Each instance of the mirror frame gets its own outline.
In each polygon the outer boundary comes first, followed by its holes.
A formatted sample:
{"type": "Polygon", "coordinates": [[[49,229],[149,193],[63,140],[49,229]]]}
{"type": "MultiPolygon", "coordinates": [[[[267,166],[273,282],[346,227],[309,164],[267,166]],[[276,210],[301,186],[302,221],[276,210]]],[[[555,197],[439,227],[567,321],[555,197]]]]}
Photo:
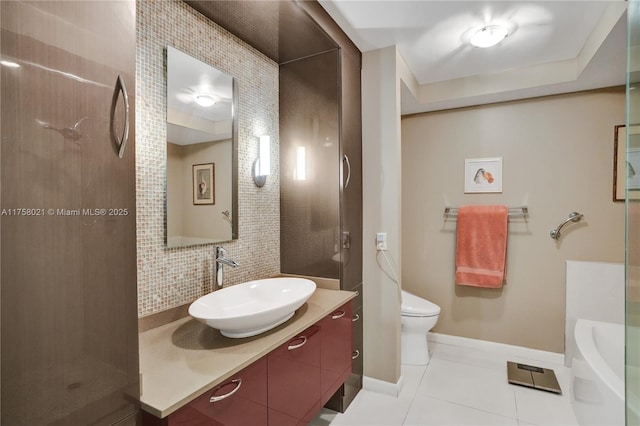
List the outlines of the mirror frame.
{"type": "Polygon", "coordinates": [[[239,226],[238,197],[239,199],[238,188],[239,157],[238,152],[238,115],[239,95],[238,82],[236,77],[232,76],[232,88],[233,92],[232,107],[232,240],[237,240],[239,236],[238,230],[239,226]]]}

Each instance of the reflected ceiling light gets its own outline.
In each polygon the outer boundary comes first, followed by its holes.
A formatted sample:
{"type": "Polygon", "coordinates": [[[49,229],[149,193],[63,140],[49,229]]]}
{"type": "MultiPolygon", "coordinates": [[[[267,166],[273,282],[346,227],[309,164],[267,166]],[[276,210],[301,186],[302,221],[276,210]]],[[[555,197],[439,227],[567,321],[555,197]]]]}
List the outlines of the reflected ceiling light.
{"type": "Polygon", "coordinates": [[[194,101],[199,105],[203,107],[209,107],[215,104],[216,100],[212,97],[208,95],[196,95],[194,101]]]}
{"type": "Polygon", "coordinates": [[[508,36],[508,31],[506,27],[499,25],[491,25],[483,27],[476,32],[472,35],[470,40],[470,44],[476,47],[484,48],[491,47],[499,43],[508,36]]]}
{"type": "Polygon", "coordinates": [[[19,68],[20,66],[19,64],[11,61],[1,60],[0,63],[1,64],[4,66],[6,66],[12,68],[19,68]]]}

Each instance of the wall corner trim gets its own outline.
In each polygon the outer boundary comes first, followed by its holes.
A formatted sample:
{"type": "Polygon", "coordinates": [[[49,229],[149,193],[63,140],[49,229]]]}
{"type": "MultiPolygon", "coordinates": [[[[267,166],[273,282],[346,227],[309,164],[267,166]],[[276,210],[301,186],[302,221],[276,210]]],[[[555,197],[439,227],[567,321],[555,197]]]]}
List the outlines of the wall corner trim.
{"type": "Polygon", "coordinates": [[[403,386],[403,377],[401,376],[396,383],[389,382],[377,379],[371,377],[365,376],[363,378],[363,389],[374,392],[393,396],[397,398],[403,386]]]}

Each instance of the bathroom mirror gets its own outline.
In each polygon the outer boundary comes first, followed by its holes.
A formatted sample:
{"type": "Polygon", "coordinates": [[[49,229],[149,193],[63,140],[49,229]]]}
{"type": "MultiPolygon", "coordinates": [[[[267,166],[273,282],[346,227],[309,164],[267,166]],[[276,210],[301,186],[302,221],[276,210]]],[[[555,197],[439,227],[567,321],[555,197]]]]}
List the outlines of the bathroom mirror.
{"type": "Polygon", "coordinates": [[[166,238],[167,247],[179,247],[228,241],[238,238],[237,225],[237,89],[234,78],[168,45],[167,50],[167,150],[166,238]]]}

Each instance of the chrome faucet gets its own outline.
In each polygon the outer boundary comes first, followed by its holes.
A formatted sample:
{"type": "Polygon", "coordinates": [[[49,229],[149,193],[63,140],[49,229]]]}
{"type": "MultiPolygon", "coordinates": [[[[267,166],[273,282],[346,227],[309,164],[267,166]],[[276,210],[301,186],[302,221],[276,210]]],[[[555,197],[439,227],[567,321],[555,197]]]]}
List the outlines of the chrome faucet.
{"type": "Polygon", "coordinates": [[[223,287],[223,264],[234,268],[240,265],[236,261],[229,259],[224,256],[227,252],[223,247],[217,246],[215,248],[215,264],[216,278],[213,290],[223,287]]]}

